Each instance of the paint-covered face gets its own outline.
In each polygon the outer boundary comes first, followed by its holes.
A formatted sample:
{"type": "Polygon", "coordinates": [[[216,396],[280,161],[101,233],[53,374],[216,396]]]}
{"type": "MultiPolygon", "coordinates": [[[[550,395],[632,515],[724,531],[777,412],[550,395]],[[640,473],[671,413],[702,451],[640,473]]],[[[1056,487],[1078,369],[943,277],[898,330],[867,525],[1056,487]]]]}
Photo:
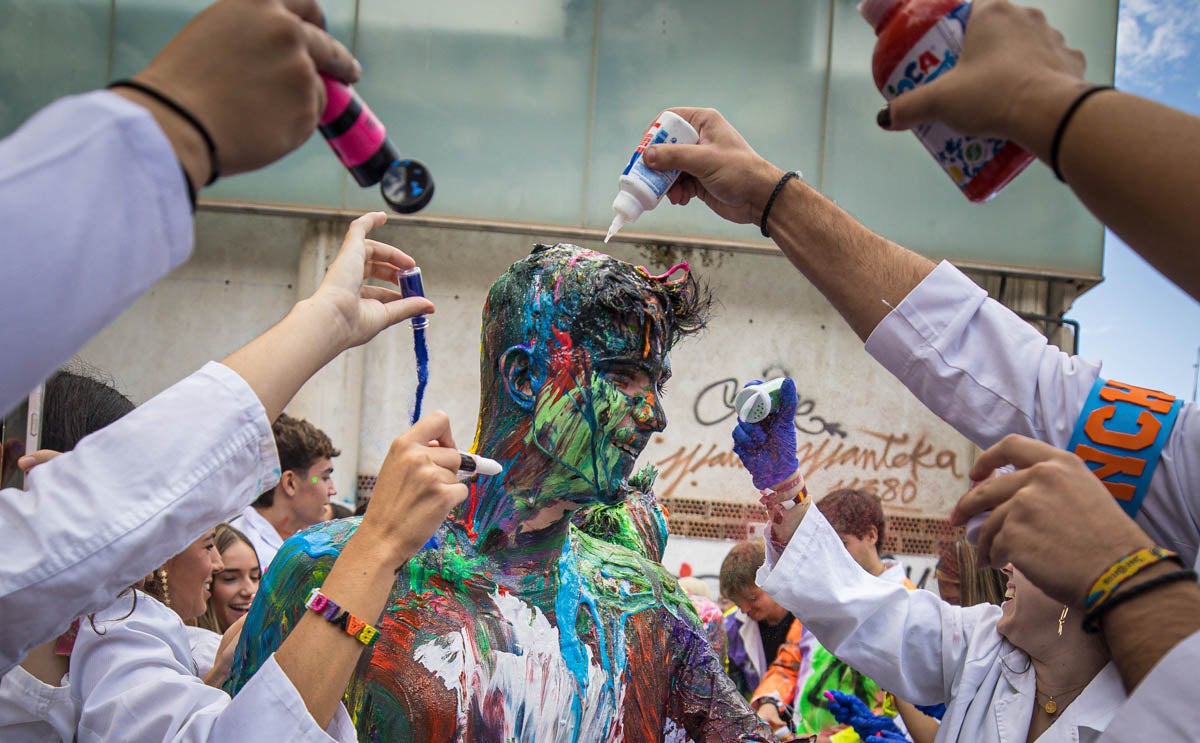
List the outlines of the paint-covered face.
{"type": "Polygon", "coordinates": [[[651,435],[664,429],[667,420],[659,401],[663,386],[670,375],[670,365],[660,343],[653,341],[651,329],[614,327],[611,338],[603,349],[590,349],[557,332],[548,359],[546,378],[534,394],[533,418],[528,440],[551,461],[542,490],[547,496],[579,503],[617,503],[623,496],[626,482],[651,435]]]}

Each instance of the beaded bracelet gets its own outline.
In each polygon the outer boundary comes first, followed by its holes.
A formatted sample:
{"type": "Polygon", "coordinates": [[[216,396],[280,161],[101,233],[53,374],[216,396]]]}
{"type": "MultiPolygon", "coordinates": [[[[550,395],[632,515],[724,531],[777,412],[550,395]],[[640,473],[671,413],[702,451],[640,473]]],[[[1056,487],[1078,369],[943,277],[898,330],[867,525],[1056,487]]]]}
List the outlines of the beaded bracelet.
{"type": "Polygon", "coordinates": [[[314,588],[311,592],[305,606],[341,629],[367,647],[373,646],[378,638],[378,630],[349,613],[341,609],[339,605],[321,593],[319,588],[314,588]]]}
{"type": "Polygon", "coordinates": [[[1093,634],[1100,632],[1100,622],[1104,614],[1122,603],[1167,584],[1186,580],[1197,581],[1197,572],[1185,569],[1156,576],[1116,594],[1088,611],[1082,621],[1082,628],[1086,633],[1093,634]]]}
{"type": "Polygon", "coordinates": [[[1126,555],[1107,568],[1093,584],[1085,601],[1085,610],[1090,612],[1109,600],[1119,586],[1145,568],[1165,560],[1171,560],[1183,567],[1183,563],[1176,553],[1156,546],[1139,549],[1126,555]]]}

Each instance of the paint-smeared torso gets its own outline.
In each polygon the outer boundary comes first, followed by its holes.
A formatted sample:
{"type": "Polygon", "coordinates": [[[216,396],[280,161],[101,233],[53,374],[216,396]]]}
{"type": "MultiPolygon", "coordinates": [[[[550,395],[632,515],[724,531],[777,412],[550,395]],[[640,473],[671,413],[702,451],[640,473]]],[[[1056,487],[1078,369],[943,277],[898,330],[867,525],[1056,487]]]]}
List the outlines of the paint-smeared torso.
{"type": "MultiPolygon", "coordinates": [[[[723,672],[677,583],[659,566],[632,552],[572,530],[557,565],[545,566],[559,585],[553,605],[540,608],[497,584],[498,567],[473,549],[453,526],[446,526],[400,577],[379,627],[382,634],[373,651],[364,655],[345,698],[362,740],[383,741],[575,743],[584,741],[735,740],[743,733],[765,733],[723,672]]],[[[306,594],[323,580],[341,546],[357,526],[357,519],[319,525],[289,540],[265,580],[247,622],[230,682],[238,689],[300,619],[306,594]]]]}

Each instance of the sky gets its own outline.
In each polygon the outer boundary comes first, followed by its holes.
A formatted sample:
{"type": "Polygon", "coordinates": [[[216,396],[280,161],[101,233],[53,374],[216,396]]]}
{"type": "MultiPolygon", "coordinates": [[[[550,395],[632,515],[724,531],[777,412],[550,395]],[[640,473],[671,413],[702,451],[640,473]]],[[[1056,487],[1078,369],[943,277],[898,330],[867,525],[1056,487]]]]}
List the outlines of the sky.
{"type": "MultiPolygon", "coordinates": [[[[1200,340],[1200,305],[1155,271],[1113,234],[1105,235],[1104,282],[1079,298],[1066,316],[1081,322],[1080,355],[1088,359],[1105,361],[1102,376],[1168,392],[1192,400],[1200,340]]],[[[1194,0],[1121,0],[1118,26],[1116,76],[1117,87],[1200,116],[1200,5],[1194,0]]]]}

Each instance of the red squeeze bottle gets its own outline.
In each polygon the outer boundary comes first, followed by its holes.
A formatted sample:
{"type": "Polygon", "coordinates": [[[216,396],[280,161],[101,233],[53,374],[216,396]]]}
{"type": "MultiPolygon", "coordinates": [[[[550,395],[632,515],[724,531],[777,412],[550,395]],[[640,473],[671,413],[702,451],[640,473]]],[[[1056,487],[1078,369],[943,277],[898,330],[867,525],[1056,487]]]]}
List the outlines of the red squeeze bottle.
{"type": "MultiPolygon", "coordinates": [[[[875,84],[888,101],[920,85],[927,84],[955,66],[961,52],[963,35],[972,4],[958,0],[863,0],[857,8],[879,37],[871,60],[875,84]]],[[[971,202],[985,202],[993,197],[1035,159],[1032,154],[1008,140],[962,135],[939,121],[921,123],[912,131],[971,202]]]]}

